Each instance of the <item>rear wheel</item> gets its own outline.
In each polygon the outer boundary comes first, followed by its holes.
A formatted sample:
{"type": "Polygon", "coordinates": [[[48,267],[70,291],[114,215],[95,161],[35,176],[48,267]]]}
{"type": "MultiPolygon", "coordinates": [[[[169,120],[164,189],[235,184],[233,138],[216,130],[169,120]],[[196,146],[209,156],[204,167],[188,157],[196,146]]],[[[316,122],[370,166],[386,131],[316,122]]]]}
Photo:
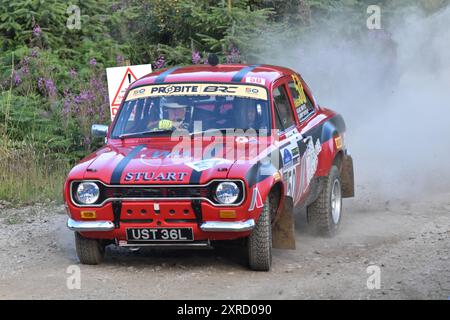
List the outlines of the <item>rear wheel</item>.
{"type": "Polygon", "coordinates": [[[322,182],[322,189],[318,197],[307,209],[308,223],[313,227],[314,231],[320,235],[329,237],[334,236],[337,232],[341,221],[342,207],[342,187],[341,180],[338,168],[336,166],[332,166],[329,174],[322,182]]]}
{"type": "Polygon", "coordinates": [[[250,268],[257,271],[269,271],[272,263],[272,238],[271,215],[272,207],[269,196],[268,196],[264,205],[262,212],[254,229],[248,239],[248,256],[250,268]]]}
{"type": "Polygon", "coordinates": [[[105,250],[105,246],[101,240],[85,238],[77,232],[75,232],[75,240],[77,256],[82,264],[95,265],[100,264],[104,258],[105,250]]]}

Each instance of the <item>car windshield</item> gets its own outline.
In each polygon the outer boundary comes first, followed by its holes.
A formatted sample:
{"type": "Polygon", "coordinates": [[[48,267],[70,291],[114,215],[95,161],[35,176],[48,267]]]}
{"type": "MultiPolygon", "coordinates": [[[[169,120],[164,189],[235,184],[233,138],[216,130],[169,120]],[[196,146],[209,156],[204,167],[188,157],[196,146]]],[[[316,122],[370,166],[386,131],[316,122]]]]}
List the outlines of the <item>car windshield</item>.
{"type": "Polygon", "coordinates": [[[117,120],[111,134],[112,138],[140,137],[152,135],[169,135],[176,130],[186,130],[190,133],[202,132],[210,130],[239,129],[247,130],[253,129],[261,133],[268,133],[270,126],[268,97],[266,88],[251,85],[209,84],[168,84],[164,85],[152,85],[135,89],[130,91],[117,116],[117,120]]]}

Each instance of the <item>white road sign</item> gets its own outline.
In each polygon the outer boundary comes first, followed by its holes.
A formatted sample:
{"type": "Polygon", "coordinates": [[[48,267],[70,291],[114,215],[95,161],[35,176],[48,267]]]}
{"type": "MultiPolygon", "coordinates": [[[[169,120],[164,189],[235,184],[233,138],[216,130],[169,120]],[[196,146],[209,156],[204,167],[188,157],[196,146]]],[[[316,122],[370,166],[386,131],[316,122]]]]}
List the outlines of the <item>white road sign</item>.
{"type": "Polygon", "coordinates": [[[139,65],[119,67],[108,68],[106,69],[107,75],[108,89],[110,105],[111,120],[113,120],[128,88],[130,84],[147,74],[152,72],[151,64],[147,64],[145,65],[139,65]]]}

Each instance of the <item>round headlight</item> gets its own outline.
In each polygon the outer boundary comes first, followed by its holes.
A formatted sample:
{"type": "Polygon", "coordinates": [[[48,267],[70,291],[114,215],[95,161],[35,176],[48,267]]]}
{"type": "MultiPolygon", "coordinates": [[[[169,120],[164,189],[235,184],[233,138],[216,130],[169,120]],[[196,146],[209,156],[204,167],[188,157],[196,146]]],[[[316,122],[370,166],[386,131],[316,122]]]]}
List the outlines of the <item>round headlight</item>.
{"type": "Polygon", "coordinates": [[[237,183],[231,182],[222,182],[217,186],[216,193],[216,198],[220,204],[232,204],[238,199],[240,190],[236,184],[237,183]]]}
{"type": "Polygon", "coordinates": [[[98,199],[100,194],[99,188],[96,183],[90,182],[83,182],[79,184],[77,188],[76,197],[79,203],[84,204],[91,204],[95,203],[98,199]]]}

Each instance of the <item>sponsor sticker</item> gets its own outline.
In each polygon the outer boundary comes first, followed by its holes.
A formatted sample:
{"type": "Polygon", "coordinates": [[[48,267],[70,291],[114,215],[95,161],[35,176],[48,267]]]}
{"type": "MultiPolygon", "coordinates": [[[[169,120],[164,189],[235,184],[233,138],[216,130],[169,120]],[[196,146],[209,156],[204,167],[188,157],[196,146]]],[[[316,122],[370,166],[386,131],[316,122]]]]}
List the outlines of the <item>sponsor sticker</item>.
{"type": "Polygon", "coordinates": [[[265,85],[265,83],[266,83],[264,78],[258,77],[246,77],[245,80],[246,83],[250,83],[254,84],[265,85]]]}
{"type": "Polygon", "coordinates": [[[151,85],[143,87],[130,91],[126,99],[126,101],[149,97],[174,96],[194,96],[205,95],[228,96],[232,96],[264,100],[268,100],[267,90],[258,86],[234,84],[216,84],[194,83],[187,84],[169,84],[151,85]]]}
{"type": "Polygon", "coordinates": [[[299,78],[296,74],[293,74],[292,77],[293,80],[295,85],[295,88],[298,94],[298,97],[294,102],[296,106],[299,106],[307,103],[307,101],[305,93],[301,82],[299,78]]]}
{"type": "Polygon", "coordinates": [[[291,151],[287,148],[285,150],[284,148],[283,157],[283,161],[284,165],[290,164],[292,162],[293,158],[291,151]]]}
{"type": "Polygon", "coordinates": [[[229,164],[231,161],[221,158],[213,158],[211,159],[207,159],[191,162],[186,163],[187,166],[195,170],[200,172],[201,171],[207,170],[221,164],[229,164]]]}

